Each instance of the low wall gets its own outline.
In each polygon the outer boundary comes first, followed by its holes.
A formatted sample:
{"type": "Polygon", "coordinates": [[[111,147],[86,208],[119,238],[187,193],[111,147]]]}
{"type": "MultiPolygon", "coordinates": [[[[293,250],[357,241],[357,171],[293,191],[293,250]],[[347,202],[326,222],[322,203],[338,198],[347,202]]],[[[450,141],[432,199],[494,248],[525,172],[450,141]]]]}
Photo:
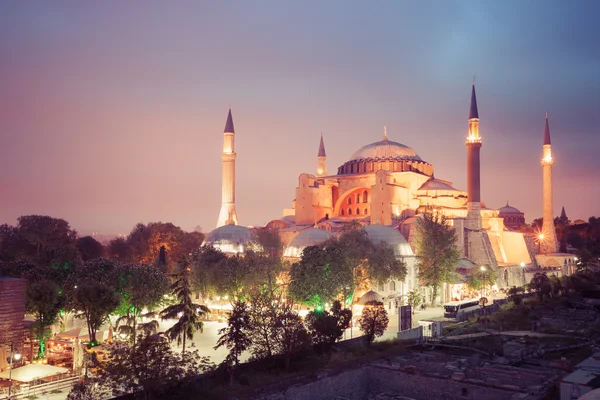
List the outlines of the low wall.
{"type": "Polygon", "coordinates": [[[479,385],[475,382],[471,383],[466,380],[459,382],[452,380],[405,373],[394,367],[367,366],[335,375],[325,376],[311,383],[293,386],[281,392],[253,398],[257,400],[302,400],[306,399],[317,400],[354,400],[375,399],[378,394],[391,394],[400,395],[418,400],[445,399],[458,399],[465,400],[469,399],[504,400],[511,399],[517,392],[479,385]]]}
{"type": "Polygon", "coordinates": [[[423,337],[423,328],[424,327],[420,326],[419,327],[403,331],[397,333],[397,338],[400,340],[414,340],[419,339],[423,337]]]}

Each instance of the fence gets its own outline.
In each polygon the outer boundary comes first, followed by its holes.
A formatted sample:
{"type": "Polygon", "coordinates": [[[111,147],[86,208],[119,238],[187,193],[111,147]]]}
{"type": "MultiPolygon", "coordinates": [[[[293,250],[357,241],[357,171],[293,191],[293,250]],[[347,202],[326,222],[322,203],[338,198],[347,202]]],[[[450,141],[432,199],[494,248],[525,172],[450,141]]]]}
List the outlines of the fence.
{"type": "MultiPolygon", "coordinates": [[[[30,385],[21,385],[19,390],[14,384],[10,400],[25,399],[30,396],[40,397],[44,395],[49,394],[53,391],[64,391],[69,392],[75,383],[77,383],[80,379],[79,375],[68,378],[46,383],[30,385]]],[[[8,388],[5,388],[5,392],[0,392],[0,399],[8,399],[8,388]]]]}

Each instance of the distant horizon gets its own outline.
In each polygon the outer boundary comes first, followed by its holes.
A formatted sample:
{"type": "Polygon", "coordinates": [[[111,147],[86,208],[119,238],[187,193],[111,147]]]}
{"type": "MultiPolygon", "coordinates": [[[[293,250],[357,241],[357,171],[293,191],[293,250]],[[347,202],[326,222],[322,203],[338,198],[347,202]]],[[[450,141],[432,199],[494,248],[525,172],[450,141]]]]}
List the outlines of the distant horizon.
{"type": "Polygon", "coordinates": [[[583,0],[573,4],[560,1],[448,2],[425,0],[417,3],[386,1],[370,4],[351,0],[307,3],[267,1],[256,4],[236,2],[169,4],[150,0],[142,7],[112,2],[80,3],[59,0],[49,3],[0,2],[0,46],[4,61],[0,66],[0,187],[3,191],[0,222],[14,225],[20,215],[43,214],[65,219],[81,233],[128,234],[137,222],[170,222],[189,232],[199,225],[205,234],[215,229],[221,203],[221,151],[228,104],[232,106],[236,135],[236,207],[241,226],[261,226],[282,216],[283,209],[291,207],[300,173],[316,173],[318,142],[323,132],[329,175],[361,147],[381,139],[384,124],[390,139],[410,147],[435,168],[435,177],[452,183],[458,190],[466,190],[466,136],[472,75],[476,75],[481,141],[481,198],[488,208],[499,209],[508,201],[530,221],[542,215],[542,145],[545,114],[548,110],[553,156],[554,215],[564,206],[571,221],[600,215],[600,158],[600,52],[599,1],[583,0]]]}

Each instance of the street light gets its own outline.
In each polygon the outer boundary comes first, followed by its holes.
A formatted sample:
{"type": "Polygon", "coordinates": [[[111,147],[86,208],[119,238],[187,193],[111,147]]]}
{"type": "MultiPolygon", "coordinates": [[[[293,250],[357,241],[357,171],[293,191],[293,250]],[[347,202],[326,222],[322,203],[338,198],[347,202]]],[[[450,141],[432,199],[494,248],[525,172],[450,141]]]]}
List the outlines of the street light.
{"type": "Polygon", "coordinates": [[[14,347],[13,343],[10,344],[10,348],[11,356],[10,354],[9,373],[9,384],[8,395],[9,399],[11,396],[12,382],[12,378],[13,360],[18,362],[21,358],[21,354],[17,352],[16,354],[14,351],[14,347]]]}
{"type": "Polygon", "coordinates": [[[484,266],[479,267],[482,274],[481,275],[481,282],[482,286],[481,293],[481,297],[485,296],[484,295],[484,274],[486,270],[486,267],[484,266]]]}
{"type": "Polygon", "coordinates": [[[541,232],[538,236],[538,253],[541,253],[541,243],[544,239],[544,234],[542,233],[541,232]]]}

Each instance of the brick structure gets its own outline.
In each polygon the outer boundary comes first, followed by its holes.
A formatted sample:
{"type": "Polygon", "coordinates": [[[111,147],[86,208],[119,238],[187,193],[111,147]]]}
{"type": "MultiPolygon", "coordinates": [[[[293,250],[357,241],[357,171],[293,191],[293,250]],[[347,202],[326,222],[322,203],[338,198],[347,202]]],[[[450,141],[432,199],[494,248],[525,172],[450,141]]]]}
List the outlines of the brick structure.
{"type": "Polygon", "coordinates": [[[26,295],[27,281],[23,279],[0,277],[0,345],[6,345],[8,354],[11,342],[17,351],[22,350],[23,342],[23,322],[26,309],[26,295]]]}

